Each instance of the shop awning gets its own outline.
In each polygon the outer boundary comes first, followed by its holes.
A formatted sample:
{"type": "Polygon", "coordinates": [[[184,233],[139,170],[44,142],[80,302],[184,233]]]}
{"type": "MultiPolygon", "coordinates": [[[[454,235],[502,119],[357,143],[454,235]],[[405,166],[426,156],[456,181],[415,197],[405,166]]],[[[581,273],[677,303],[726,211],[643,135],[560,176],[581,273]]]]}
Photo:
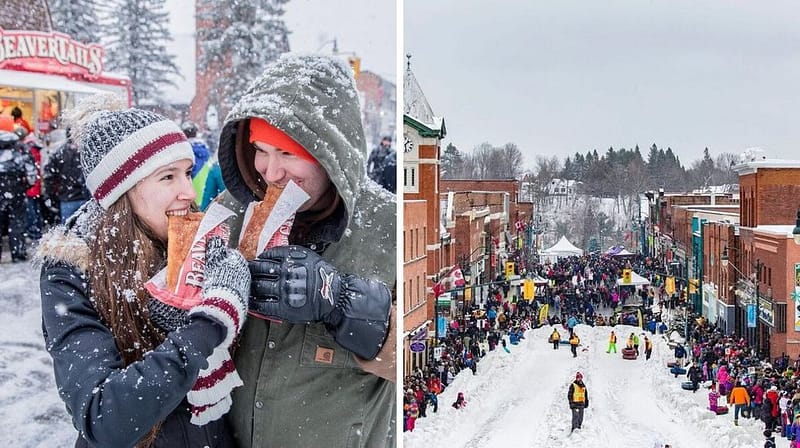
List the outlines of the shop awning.
{"type": "Polygon", "coordinates": [[[0,70],[0,87],[5,86],[20,88],[51,90],[90,94],[102,93],[104,90],[94,88],[85,84],[70,80],[61,76],[12,70],[0,70]]]}

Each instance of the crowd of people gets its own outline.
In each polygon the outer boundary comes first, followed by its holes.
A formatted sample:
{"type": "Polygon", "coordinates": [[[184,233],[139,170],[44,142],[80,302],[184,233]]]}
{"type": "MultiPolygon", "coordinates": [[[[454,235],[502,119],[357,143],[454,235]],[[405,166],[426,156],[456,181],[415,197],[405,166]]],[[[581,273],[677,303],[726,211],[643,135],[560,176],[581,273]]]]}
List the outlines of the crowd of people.
{"type": "MultiPolygon", "coordinates": [[[[615,315],[613,309],[624,303],[653,303],[655,293],[661,294],[661,290],[617,288],[616,281],[625,267],[634,262],[644,272],[655,272],[662,267],[642,257],[623,259],[597,255],[589,255],[584,257],[571,257],[552,263],[534,265],[533,273],[548,280],[548,284],[538,288],[536,300],[529,301],[518,298],[508,283],[499,276],[492,285],[483,304],[471,302],[469,307],[450,320],[445,334],[440,336],[441,357],[430,361],[424,370],[418,366],[404,381],[404,427],[406,431],[414,430],[416,419],[426,417],[429,412],[438,412],[438,397],[460,372],[467,370],[479,375],[479,361],[487,352],[499,348],[509,352],[523,337],[526,330],[544,325],[552,325],[554,329],[548,341],[557,350],[563,341],[568,341],[572,356],[576,358],[581,339],[573,328],[580,323],[591,325],[615,325],[619,323],[639,323],[636,313],[615,315]],[[546,304],[547,308],[545,315],[540,311],[546,304]]],[[[665,325],[658,316],[650,316],[645,326],[653,331],[664,331],[665,325]]],[[[648,339],[644,343],[650,348],[645,351],[648,359],[652,350],[652,342],[648,339]]],[[[638,335],[632,335],[630,340],[637,339],[635,347],[638,351],[638,335]]]]}
{"type": "Polygon", "coordinates": [[[800,357],[792,361],[786,354],[771,360],[759,355],[754,347],[749,346],[745,339],[727,336],[715,325],[701,318],[694,319],[690,335],[691,347],[675,346],[676,361],[680,366],[685,358],[689,364],[686,374],[695,393],[701,387],[708,388],[708,410],[717,414],[733,413],[733,424],[738,426],[740,419],[757,419],[764,424],[765,446],[774,446],[774,436],[778,435],[791,441],[791,447],[800,446],[800,380],[800,357]]]}

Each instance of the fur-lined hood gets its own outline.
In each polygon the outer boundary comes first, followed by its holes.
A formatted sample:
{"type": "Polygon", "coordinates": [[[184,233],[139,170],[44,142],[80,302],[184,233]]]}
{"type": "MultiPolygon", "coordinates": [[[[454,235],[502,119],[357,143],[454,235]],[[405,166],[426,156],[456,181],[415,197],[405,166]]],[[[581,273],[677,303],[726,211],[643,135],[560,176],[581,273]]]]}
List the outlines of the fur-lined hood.
{"type": "Polygon", "coordinates": [[[85,273],[89,265],[89,241],[95,234],[96,226],[99,222],[104,212],[97,201],[91,199],[78,209],[64,224],[54,227],[43,236],[35,252],[33,263],[37,266],[53,263],[63,262],[75,266],[85,273]]]}
{"type": "Polygon", "coordinates": [[[73,231],[68,230],[65,226],[60,225],[55,227],[45,234],[40,241],[35,253],[33,262],[37,266],[61,262],[75,266],[85,273],[89,265],[89,248],[87,242],[83,238],[73,231]]]}

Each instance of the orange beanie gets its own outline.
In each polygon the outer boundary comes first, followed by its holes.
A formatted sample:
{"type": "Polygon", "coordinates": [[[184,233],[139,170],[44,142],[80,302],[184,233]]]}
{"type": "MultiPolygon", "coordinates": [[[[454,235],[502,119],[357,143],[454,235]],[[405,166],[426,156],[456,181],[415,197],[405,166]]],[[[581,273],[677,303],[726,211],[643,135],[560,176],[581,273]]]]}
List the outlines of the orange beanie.
{"type": "Polygon", "coordinates": [[[282,151],[290,153],[308,161],[318,164],[318,161],[304,148],[285,133],[262,119],[253,117],[249,122],[250,133],[249,140],[250,143],[259,142],[265,143],[273,146],[282,151]]]}

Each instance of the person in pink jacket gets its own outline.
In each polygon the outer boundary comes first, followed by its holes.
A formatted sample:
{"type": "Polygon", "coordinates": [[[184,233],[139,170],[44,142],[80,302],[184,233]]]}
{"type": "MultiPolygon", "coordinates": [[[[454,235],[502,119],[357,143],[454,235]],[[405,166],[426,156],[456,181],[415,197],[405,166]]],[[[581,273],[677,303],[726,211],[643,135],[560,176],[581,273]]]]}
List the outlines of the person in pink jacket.
{"type": "Polygon", "coordinates": [[[718,400],[720,396],[716,389],[716,387],[713,383],[708,394],[709,406],[709,410],[716,413],[718,409],[718,400]]]}
{"type": "Polygon", "coordinates": [[[722,394],[726,394],[731,391],[725,388],[728,384],[729,374],[725,365],[719,367],[716,380],[720,384],[719,393],[722,394]]]}

